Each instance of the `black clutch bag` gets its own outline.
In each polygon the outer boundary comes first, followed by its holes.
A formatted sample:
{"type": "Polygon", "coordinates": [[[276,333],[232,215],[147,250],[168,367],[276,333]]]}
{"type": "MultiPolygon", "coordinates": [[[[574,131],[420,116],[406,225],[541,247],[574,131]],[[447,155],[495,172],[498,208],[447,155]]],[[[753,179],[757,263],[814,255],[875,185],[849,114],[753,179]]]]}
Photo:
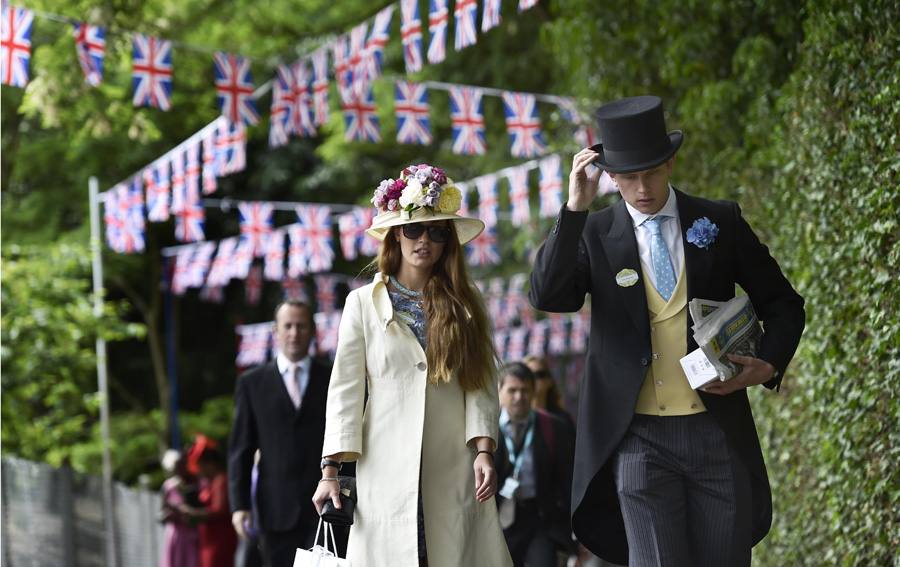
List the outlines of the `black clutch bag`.
{"type": "Polygon", "coordinates": [[[338,479],[340,487],[340,493],[341,509],[335,508],[331,499],[324,503],[320,516],[326,522],[339,526],[351,526],[353,523],[353,519],[357,497],[356,490],[356,481],[355,477],[341,476],[338,479]]]}

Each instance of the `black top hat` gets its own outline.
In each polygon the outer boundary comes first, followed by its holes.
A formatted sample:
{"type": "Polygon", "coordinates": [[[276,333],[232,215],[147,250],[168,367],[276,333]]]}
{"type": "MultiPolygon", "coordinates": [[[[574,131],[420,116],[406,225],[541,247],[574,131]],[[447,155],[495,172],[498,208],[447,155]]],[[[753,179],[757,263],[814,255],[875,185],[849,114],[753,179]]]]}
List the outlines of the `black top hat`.
{"type": "Polygon", "coordinates": [[[614,101],[599,108],[596,113],[599,139],[603,142],[590,148],[601,155],[593,162],[605,170],[615,173],[627,173],[651,169],[668,160],[679,148],[683,141],[683,131],[677,130],[667,133],[664,118],[662,100],[655,96],[639,96],[614,101]]]}

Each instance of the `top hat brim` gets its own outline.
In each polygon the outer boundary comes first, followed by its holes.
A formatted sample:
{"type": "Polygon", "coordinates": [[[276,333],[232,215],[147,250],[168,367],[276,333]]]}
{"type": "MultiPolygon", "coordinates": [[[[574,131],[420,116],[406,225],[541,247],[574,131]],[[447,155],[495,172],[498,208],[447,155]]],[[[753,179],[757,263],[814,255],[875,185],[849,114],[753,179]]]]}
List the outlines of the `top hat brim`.
{"type": "Polygon", "coordinates": [[[457,236],[460,244],[465,244],[476,238],[485,229],[485,224],[479,219],[464,217],[451,213],[442,213],[430,212],[421,206],[413,212],[410,218],[403,218],[398,210],[379,214],[373,220],[371,227],[366,230],[367,234],[379,240],[384,240],[392,227],[415,223],[448,220],[453,222],[455,227],[457,236]]]}
{"type": "Polygon", "coordinates": [[[670,159],[678,150],[683,142],[684,137],[682,130],[675,130],[668,133],[670,144],[669,149],[650,160],[645,160],[635,163],[609,164],[603,150],[603,144],[597,144],[589,148],[598,153],[599,157],[592,162],[605,171],[613,173],[630,173],[652,169],[670,159]]]}

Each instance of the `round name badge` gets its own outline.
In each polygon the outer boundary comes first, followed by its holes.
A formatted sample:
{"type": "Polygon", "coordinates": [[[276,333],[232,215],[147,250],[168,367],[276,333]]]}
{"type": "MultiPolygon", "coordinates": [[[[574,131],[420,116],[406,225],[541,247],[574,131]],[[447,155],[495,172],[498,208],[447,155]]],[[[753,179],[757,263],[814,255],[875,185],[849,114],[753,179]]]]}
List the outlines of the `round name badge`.
{"type": "Polygon", "coordinates": [[[620,271],[616,276],[616,281],[619,286],[624,287],[630,287],[634,285],[638,282],[639,278],[638,274],[635,270],[626,268],[620,271]]]}

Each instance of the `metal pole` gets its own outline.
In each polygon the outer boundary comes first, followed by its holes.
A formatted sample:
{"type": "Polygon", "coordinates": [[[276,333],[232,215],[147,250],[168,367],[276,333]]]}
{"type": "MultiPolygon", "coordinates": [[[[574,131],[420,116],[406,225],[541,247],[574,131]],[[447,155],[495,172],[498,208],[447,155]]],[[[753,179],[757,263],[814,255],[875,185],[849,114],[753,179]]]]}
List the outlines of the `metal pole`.
{"type": "MultiPolygon", "coordinates": [[[[106,342],[99,333],[96,342],[97,369],[100,409],[102,452],[103,506],[104,514],[106,565],[110,567],[117,567],[116,540],[113,504],[112,470],[110,452],[109,400],[108,393],[106,342]]],[[[94,315],[99,318],[103,312],[103,274],[100,237],[99,194],[98,178],[92,176],[89,180],[91,234],[90,241],[92,260],[94,303],[94,315]]]]}

